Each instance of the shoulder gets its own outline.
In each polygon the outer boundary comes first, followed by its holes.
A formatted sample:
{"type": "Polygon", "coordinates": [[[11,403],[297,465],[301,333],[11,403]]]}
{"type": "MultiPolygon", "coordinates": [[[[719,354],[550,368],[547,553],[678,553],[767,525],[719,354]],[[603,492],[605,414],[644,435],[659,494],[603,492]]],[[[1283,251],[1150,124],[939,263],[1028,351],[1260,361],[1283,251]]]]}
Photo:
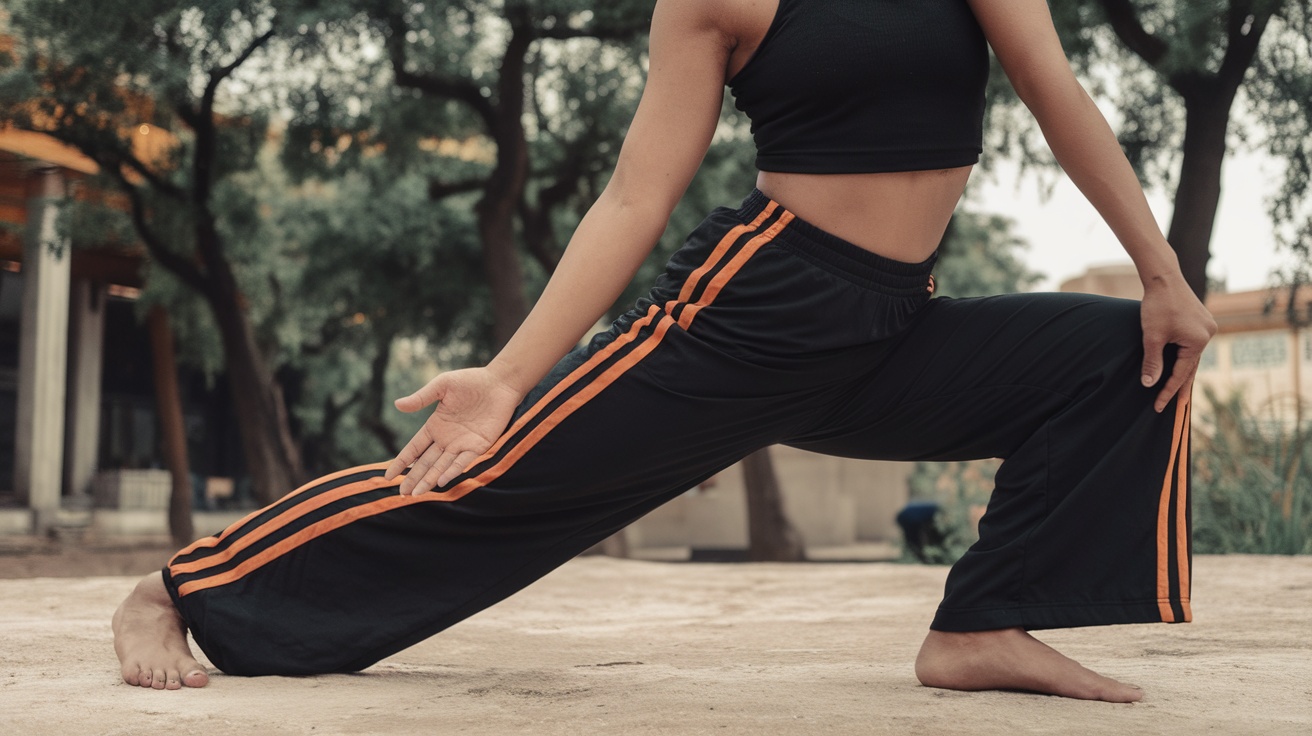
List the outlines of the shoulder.
{"type": "Polygon", "coordinates": [[[658,0],[654,11],[653,22],[654,27],[658,24],[685,32],[700,33],[712,33],[720,37],[731,50],[745,43],[750,43],[761,36],[769,25],[780,0],[658,0]]]}

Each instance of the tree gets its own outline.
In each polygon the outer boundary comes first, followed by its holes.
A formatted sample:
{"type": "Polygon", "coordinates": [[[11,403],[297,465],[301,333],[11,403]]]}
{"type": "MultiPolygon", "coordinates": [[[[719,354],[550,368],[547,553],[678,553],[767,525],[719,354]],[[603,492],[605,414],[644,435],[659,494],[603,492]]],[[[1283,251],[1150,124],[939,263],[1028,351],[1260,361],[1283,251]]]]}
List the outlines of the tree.
{"type": "Polygon", "coordinates": [[[939,246],[939,259],[935,266],[936,295],[959,297],[983,296],[1024,291],[1040,279],[1041,275],[1028,269],[1019,253],[1027,245],[1011,232],[1013,222],[1003,216],[978,214],[961,208],[951,219],[939,246]]]}
{"type": "MultiPolygon", "coordinates": [[[[1221,168],[1235,136],[1230,136],[1230,122],[1236,115],[1236,103],[1265,128],[1267,151],[1289,163],[1285,185],[1277,194],[1273,214],[1278,220],[1287,214],[1280,204],[1307,196],[1309,155],[1312,151],[1312,57],[1312,21],[1307,0],[1053,0],[1052,13],[1063,43],[1077,68],[1094,82],[1093,87],[1112,97],[1123,120],[1118,138],[1144,181],[1174,187],[1174,209],[1167,237],[1177,254],[1186,280],[1200,297],[1205,295],[1209,245],[1220,194],[1221,168]],[[1119,73],[1110,80],[1101,78],[1111,70],[1119,73]]],[[[1030,153],[1035,148],[994,119],[993,146],[1030,153]]],[[[993,105],[998,118],[1010,115],[1011,104],[993,105]]]]}
{"type": "MultiPolygon", "coordinates": [[[[380,25],[396,83],[441,103],[458,106],[473,119],[478,133],[496,150],[490,171],[470,180],[433,182],[431,190],[435,199],[454,193],[475,190],[481,195],[475,207],[484,260],[485,275],[492,292],[494,344],[498,347],[507,342],[528,312],[523,269],[516,241],[516,218],[523,210],[527,183],[533,168],[530,159],[530,130],[526,125],[527,102],[537,92],[529,87],[529,69],[546,57],[547,47],[582,40],[630,42],[645,32],[649,22],[650,0],[633,0],[599,6],[579,0],[504,0],[488,4],[458,1],[421,3],[397,1],[364,6],[380,25]]],[[[542,187],[545,207],[558,192],[567,191],[578,179],[567,165],[560,168],[559,188],[542,187]]],[[[541,213],[525,212],[527,232],[541,234],[541,213]]],[[[545,251],[539,257],[550,262],[545,251]]]]}
{"type": "Polygon", "coordinates": [[[781,491],[769,451],[768,447],[756,451],[741,460],[743,470],[748,516],[749,543],[748,558],[753,561],[799,562],[805,560],[805,551],[801,538],[784,513],[781,491]]]}
{"type": "Polygon", "coordinates": [[[152,363],[156,393],[156,405],[161,431],[161,443],[166,465],[171,475],[171,489],[168,507],[168,526],[173,543],[181,547],[195,539],[192,518],[192,493],[189,464],[186,449],[186,435],[174,356],[174,343],[166,312],[157,305],[150,310],[147,319],[152,351],[152,363]]]}
{"type": "Polygon", "coordinates": [[[290,430],[283,397],[246,314],[247,289],[239,282],[240,260],[255,244],[232,242],[258,203],[245,201],[231,183],[233,175],[251,168],[266,136],[266,109],[246,95],[224,93],[241,69],[268,47],[282,28],[296,27],[294,5],[273,0],[218,0],[180,5],[161,0],[98,3],[95,12],[85,12],[59,0],[22,0],[15,4],[12,25],[21,42],[21,60],[0,78],[0,122],[45,133],[75,147],[98,164],[102,175],[128,198],[137,238],[146,246],[152,262],[204,299],[220,336],[245,458],[258,498],[267,502],[294,488],[301,476],[299,454],[290,430]],[[148,156],[133,138],[151,134],[168,141],[148,156]],[[229,208],[223,218],[218,200],[247,206],[229,208]]]}
{"type": "Polygon", "coordinates": [[[427,381],[437,364],[426,356],[440,354],[443,369],[473,362],[488,351],[488,298],[481,277],[478,238],[467,202],[447,201],[435,207],[426,193],[432,162],[414,161],[400,169],[381,155],[363,158],[330,178],[311,180],[298,187],[274,186],[268,200],[286,248],[284,315],[277,327],[288,350],[285,370],[296,373],[297,409],[307,467],[314,472],[329,472],[346,464],[372,462],[397,454],[416,424],[390,410],[390,398],[427,381]],[[394,366],[393,354],[399,352],[423,357],[394,366]]]}

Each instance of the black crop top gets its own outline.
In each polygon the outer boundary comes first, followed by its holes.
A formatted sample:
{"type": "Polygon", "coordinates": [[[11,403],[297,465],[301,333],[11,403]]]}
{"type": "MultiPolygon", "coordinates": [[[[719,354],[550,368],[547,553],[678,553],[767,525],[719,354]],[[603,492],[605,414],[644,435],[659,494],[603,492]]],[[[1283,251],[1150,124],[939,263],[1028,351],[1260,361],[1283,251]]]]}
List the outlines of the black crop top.
{"type": "Polygon", "coordinates": [[[748,115],[757,150],[756,168],[766,171],[817,173],[883,172],[947,168],[976,163],[981,150],[984,92],[989,66],[986,40],[966,0],[780,0],[776,16],[754,55],[728,83],[738,108],[748,115]]]}

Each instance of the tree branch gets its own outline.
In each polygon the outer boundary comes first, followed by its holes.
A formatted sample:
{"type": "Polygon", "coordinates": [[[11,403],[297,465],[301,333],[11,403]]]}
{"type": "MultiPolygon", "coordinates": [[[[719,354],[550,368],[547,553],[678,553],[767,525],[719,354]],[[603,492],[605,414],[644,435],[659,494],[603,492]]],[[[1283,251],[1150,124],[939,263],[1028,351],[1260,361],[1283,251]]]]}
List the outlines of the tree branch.
{"type": "Polygon", "coordinates": [[[550,28],[537,27],[535,35],[539,38],[558,40],[578,38],[593,38],[604,41],[626,41],[648,31],[649,25],[645,22],[628,25],[622,25],[611,27],[599,27],[595,25],[583,28],[574,28],[558,23],[550,28]]]}
{"type": "Polygon", "coordinates": [[[145,204],[138,188],[130,183],[118,167],[102,164],[101,169],[110,175],[128,196],[131,204],[131,216],[136,230],[153,259],[189,286],[205,294],[208,289],[208,281],[197,267],[182,256],[169,249],[164,242],[152,229],[146,219],[145,204]]]}
{"type": "Polygon", "coordinates": [[[1232,0],[1227,19],[1227,44],[1226,53],[1216,77],[1227,89],[1234,90],[1240,85],[1255,56],[1263,34],[1275,8],[1275,3],[1261,3],[1261,9],[1255,9],[1249,0],[1232,0]],[[1243,34],[1244,26],[1248,25],[1248,32],[1243,34]],[[1247,19],[1251,15],[1252,19],[1250,24],[1247,19]]]}
{"type": "Polygon", "coordinates": [[[487,185],[487,178],[483,178],[474,178],[452,182],[442,182],[435,180],[430,180],[428,186],[428,195],[431,200],[437,201],[453,195],[481,190],[487,185]]]}
{"type": "Polygon", "coordinates": [[[589,159],[586,152],[597,144],[590,130],[564,145],[565,155],[563,161],[555,167],[556,175],[552,183],[538,191],[536,207],[530,206],[526,198],[521,200],[520,215],[524,226],[523,230],[526,249],[548,273],[553,272],[561,257],[551,225],[551,213],[578,191],[580,182],[588,173],[589,159]]]}
{"type": "Polygon", "coordinates": [[[217,145],[213,106],[218,87],[228,77],[256,51],[274,36],[276,30],[272,27],[251,41],[235,60],[210,72],[209,79],[195,112],[195,122],[192,126],[196,136],[196,152],[193,166],[195,177],[193,198],[196,204],[203,207],[207,203],[212,183],[213,164],[217,149],[217,145]]]}
{"type": "Polygon", "coordinates": [[[406,68],[405,36],[407,29],[404,21],[399,15],[390,14],[384,19],[387,25],[386,42],[395,80],[399,86],[416,89],[428,95],[462,103],[468,106],[477,114],[489,131],[496,127],[497,112],[491,101],[484,96],[479,86],[471,80],[455,76],[412,72],[406,68]]]}
{"type": "Polygon", "coordinates": [[[130,154],[125,154],[122,163],[138,174],[158,191],[174,199],[185,200],[185,191],[180,187],[166,180],[151,170],[140,159],[130,154]]]}
{"type": "Polygon", "coordinates": [[[1130,0],[1098,0],[1114,32],[1128,48],[1155,69],[1159,67],[1168,50],[1168,44],[1160,38],[1150,33],[1144,28],[1136,10],[1130,0]]]}

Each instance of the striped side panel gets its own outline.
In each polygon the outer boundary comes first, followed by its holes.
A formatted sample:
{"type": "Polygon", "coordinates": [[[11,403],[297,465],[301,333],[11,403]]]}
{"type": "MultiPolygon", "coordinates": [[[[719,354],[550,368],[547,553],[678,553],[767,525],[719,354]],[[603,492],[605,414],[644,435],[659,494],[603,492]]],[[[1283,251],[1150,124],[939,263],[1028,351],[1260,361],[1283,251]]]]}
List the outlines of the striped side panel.
{"type": "Polygon", "coordinates": [[[1186,406],[1182,438],[1182,447],[1177,467],[1178,473],[1176,508],[1176,554],[1178,578],[1179,602],[1184,622],[1193,621],[1190,603],[1191,589],[1190,551],[1189,547],[1191,537],[1189,528],[1188,505],[1190,453],[1191,415],[1192,403],[1186,398],[1185,402],[1186,406]]]}
{"type": "Polygon", "coordinates": [[[1190,403],[1186,397],[1177,398],[1170,454],[1159,500],[1157,532],[1157,599],[1162,622],[1188,621],[1192,618],[1188,603],[1189,572],[1187,510],[1189,425],[1190,403]],[[1182,608],[1178,615],[1172,602],[1182,608]]]}
{"type": "Polygon", "coordinates": [[[753,222],[730,229],[704,263],[691,273],[679,297],[663,306],[654,305],[623,334],[598,351],[554,387],[523,415],[447,490],[415,496],[401,496],[394,491],[402,479],[382,480],[387,463],[352,468],[312,482],[274,505],[250,515],[219,536],[198,542],[177,555],[169,566],[181,596],[234,582],[311,540],[362,519],[413,504],[454,501],[502,476],[558,425],[655,350],[672,327],[689,327],[698,311],[710,305],[733,276],[746,264],[749,258],[787,226],[794,216],[772,201],[753,222]]]}
{"type": "Polygon", "coordinates": [[[691,273],[683,285],[677,299],[671,300],[666,304],[666,312],[677,319],[676,311],[680,304],[686,304],[691,301],[694,293],[708,272],[715,268],[725,256],[744,235],[754,232],[779,209],[778,204],[771,200],[766,207],[749,223],[736,226],[728,231],[717,244],[705,262],[691,273]]]}
{"type": "Polygon", "coordinates": [[[201,539],[176,553],[169,562],[171,568],[178,564],[198,564],[208,556],[218,553],[220,547],[231,543],[252,530],[257,529],[301,503],[308,501],[314,503],[319,496],[337,489],[348,487],[379,470],[385,470],[389,463],[378,463],[344,469],[318,478],[303,485],[272,504],[254,511],[228,527],[220,534],[201,539]]]}

